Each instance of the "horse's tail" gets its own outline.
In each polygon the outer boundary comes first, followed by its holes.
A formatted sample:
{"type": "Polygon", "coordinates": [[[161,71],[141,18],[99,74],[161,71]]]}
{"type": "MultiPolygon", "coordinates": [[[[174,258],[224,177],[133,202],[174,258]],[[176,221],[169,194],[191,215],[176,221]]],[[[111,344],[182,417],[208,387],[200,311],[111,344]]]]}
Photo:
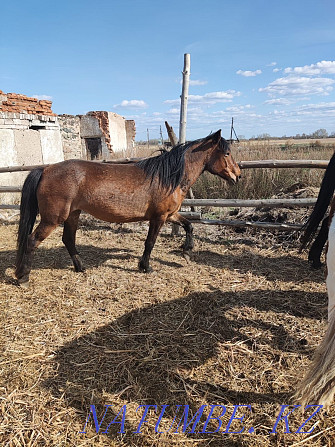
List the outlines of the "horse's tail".
{"type": "Polygon", "coordinates": [[[317,201],[311,214],[307,221],[303,227],[304,232],[301,238],[301,250],[310,244],[318,228],[318,227],[326,212],[331,199],[334,193],[335,187],[335,152],[330,160],[325,172],[321,185],[317,201]]]}
{"type": "Polygon", "coordinates": [[[38,212],[37,189],[43,173],[43,168],[38,168],[31,171],[27,177],[22,188],[20,208],[20,216],[17,243],[16,269],[15,273],[16,277],[19,277],[24,264],[25,255],[27,254],[28,244],[28,237],[32,232],[33,228],[38,212]]]}
{"type": "Polygon", "coordinates": [[[326,407],[331,404],[335,393],[335,310],[331,314],[327,331],[323,340],[315,352],[311,367],[304,378],[297,391],[294,397],[300,400],[303,406],[306,404],[318,404],[323,405],[326,407]]]}

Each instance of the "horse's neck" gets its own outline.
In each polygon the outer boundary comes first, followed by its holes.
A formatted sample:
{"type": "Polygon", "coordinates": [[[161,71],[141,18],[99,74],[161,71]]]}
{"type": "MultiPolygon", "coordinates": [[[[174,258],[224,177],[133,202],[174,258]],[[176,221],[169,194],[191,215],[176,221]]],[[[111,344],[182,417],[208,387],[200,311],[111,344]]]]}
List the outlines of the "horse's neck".
{"type": "Polygon", "coordinates": [[[185,172],[183,180],[181,185],[181,189],[186,193],[191,187],[202,173],[205,167],[207,161],[209,157],[209,150],[205,151],[187,152],[185,155],[185,172]]]}

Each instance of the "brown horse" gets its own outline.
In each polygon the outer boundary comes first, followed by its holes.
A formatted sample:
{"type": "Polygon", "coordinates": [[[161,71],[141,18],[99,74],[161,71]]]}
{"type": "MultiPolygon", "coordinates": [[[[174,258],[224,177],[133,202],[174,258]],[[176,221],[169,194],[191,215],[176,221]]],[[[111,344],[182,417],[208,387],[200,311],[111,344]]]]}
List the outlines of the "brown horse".
{"type": "Polygon", "coordinates": [[[23,186],[20,210],[20,221],[18,235],[18,245],[15,274],[19,283],[28,283],[31,269],[33,251],[60,224],[64,224],[62,239],[70,255],[76,272],[84,271],[84,267],[75,246],[75,237],[79,216],[82,210],[102,220],[117,223],[144,221],[150,222],[144,253],[139,262],[139,269],[144,272],[150,272],[149,258],[159,232],[163,224],[167,221],[179,224],[186,230],[186,240],[183,247],[184,254],[193,249],[192,224],[178,213],[179,208],[189,189],[204,170],[218,175],[234,185],[240,176],[240,170],[231,155],[228,142],[221,137],[221,130],[205,138],[176,146],[169,152],[134,163],[126,164],[105,164],[80,160],[70,160],[34,170],[28,175],[23,186]],[[41,217],[40,225],[32,232],[38,211],[41,217]]]}

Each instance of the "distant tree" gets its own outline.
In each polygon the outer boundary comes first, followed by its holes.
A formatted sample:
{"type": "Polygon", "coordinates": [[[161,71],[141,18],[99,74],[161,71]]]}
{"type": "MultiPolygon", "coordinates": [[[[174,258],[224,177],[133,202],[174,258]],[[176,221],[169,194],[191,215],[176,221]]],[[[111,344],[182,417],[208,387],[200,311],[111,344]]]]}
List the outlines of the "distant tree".
{"type": "Polygon", "coordinates": [[[258,134],[257,139],[263,140],[267,139],[271,139],[271,135],[267,133],[264,133],[259,135],[258,134]]]}
{"type": "Polygon", "coordinates": [[[331,134],[329,136],[329,137],[334,138],[335,138],[335,131],[331,132],[331,134]]]}
{"type": "Polygon", "coordinates": [[[319,129],[312,133],[311,136],[313,138],[326,138],[328,137],[328,133],[326,129],[320,128],[322,129],[319,129]]]}

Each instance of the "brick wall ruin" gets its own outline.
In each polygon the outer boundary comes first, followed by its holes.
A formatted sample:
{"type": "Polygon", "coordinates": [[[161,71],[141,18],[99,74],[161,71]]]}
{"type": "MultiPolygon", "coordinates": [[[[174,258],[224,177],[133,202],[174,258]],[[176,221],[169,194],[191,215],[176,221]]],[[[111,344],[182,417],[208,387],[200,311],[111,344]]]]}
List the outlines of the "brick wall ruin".
{"type": "MultiPolygon", "coordinates": [[[[51,101],[39,101],[33,98],[29,98],[23,95],[8,94],[0,93],[0,166],[11,166],[34,165],[54,163],[64,160],[63,147],[58,119],[51,109],[51,101]]],[[[2,173],[0,176],[0,186],[21,186],[28,172],[16,172],[14,173],[2,173]]],[[[19,195],[10,193],[1,194],[0,198],[3,203],[10,204],[16,203],[19,199],[19,195]]]]}
{"type": "Polygon", "coordinates": [[[135,122],[134,120],[126,120],[125,127],[126,125],[126,134],[127,144],[127,148],[129,151],[133,151],[135,146],[136,129],[135,122]]]}
{"type": "Polygon", "coordinates": [[[57,115],[51,110],[52,102],[29,97],[24,95],[12,93],[5,93],[0,90],[0,166],[37,164],[53,163],[65,159],[75,158],[94,159],[103,159],[108,160],[117,156],[132,155],[135,141],[135,122],[112,112],[102,111],[95,111],[89,112],[85,115],[57,115]]]}
{"type": "MultiPolygon", "coordinates": [[[[0,90],[0,166],[7,166],[36,165],[54,163],[73,158],[93,160],[100,159],[108,160],[115,157],[132,156],[135,137],[135,122],[114,113],[105,111],[98,111],[90,112],[85,115],[57,115],[51,110],[52,102],[29,97],[24,95],[12,93],[5,93],[0,90]]],[[[0,186],[17,186],[22,185],[27,173],[22,172],[0,174],[0,186]]],[[[8,204],[18,203],[19,195],[11,193],[1,194],[1,202],[8,204]]]]}
{"type": "Polygon", "coordinates": [[[98,119],[99,125],[99,126],[104,137],[105,142],[107,147],[110,152],[113,152],[109,127],[109,119],[108,112],[104,111],[92,111],[87,113],[87,116],[91,116],[98,119]]]}
{"type": "Polygon", "coordinates": [[[11,93],[7,93],[7,94],[0,90],[0,112],[21,113],[38,115],[55,116],[51,109],[52,102],[48,100],[40,100],[20,94],[11,93]]]}
{"type": "Polygon", "coordinates": [[[61,139],[62,139],[63,147],[64,159],[66,160],[74,158],[83,158],[82,142],[81,141],[80,127],[81,123],[80,116],[67,115],[58,115],[58,119],[60,127],[61,139]]]}

